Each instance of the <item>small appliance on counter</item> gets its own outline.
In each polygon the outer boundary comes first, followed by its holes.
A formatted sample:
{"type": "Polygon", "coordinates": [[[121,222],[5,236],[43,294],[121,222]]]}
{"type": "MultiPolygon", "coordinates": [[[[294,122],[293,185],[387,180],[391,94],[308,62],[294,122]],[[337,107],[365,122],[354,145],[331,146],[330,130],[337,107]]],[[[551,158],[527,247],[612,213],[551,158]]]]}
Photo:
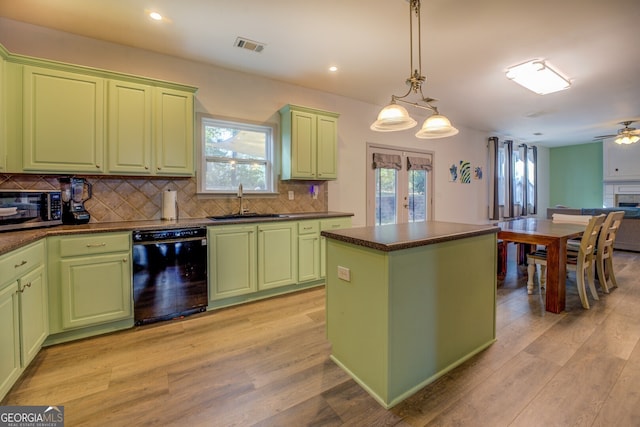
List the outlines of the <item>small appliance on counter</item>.
{"type": "Polygon", "coordinates": [[[62,222],[65,224],[84,224],[89,222],[91,216],[83,204],[92,197],[92,184],[83,178],[71,177],[63,177],[58,179],[61,185],[62,205],[62,222]],[[87,188],[87,198],[84,197],[85,187],[87,188]]]}
{"type": "Polygon", "coordinates": [[[49,190],[3,190],[0,190],[0,231],[6,231],[40,227],[58,225],[62,224],[61,217],[61,192],[49,190]]]}

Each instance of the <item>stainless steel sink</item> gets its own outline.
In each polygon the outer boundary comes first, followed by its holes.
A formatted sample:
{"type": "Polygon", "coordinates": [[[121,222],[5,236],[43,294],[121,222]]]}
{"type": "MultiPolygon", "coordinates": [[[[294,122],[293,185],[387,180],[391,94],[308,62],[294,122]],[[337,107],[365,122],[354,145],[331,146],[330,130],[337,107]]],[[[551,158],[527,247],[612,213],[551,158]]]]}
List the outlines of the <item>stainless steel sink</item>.
{"type": "Polygon", "coordinates": [[[225,220],[249,219],[272,218],[287,218],[288,215],[279,214],[259,213],[245,213],[241,214],[237,213],[235,214],[230,214],[218,216],[211,216],[207,218],[209,219],[218,221],[225,220]]]}

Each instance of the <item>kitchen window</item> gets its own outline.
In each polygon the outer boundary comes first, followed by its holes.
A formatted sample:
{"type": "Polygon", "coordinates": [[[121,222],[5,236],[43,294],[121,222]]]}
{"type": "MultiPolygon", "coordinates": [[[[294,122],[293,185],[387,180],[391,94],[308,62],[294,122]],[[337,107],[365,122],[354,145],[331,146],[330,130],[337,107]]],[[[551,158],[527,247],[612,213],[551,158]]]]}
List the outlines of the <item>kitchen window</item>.
{"type": "Polygon", "coordinates": [[[241,183],[246,194],[269,194],[276,193],[274,171],[274,155],[275,125],[269,124],[261,124],[233,119],[225,119],[199,114],[200,146],[200,157],[198,179],[199,193],[222,194],[236,193],[241,183]]]}

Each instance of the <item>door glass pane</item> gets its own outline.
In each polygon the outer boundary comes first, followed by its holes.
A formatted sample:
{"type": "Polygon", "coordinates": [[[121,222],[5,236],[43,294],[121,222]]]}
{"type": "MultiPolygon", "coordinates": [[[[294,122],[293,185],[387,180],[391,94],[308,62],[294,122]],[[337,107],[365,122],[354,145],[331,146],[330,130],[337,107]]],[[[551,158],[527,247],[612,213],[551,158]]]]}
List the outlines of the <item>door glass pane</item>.
{"type": "Polygon", "coordinates": [[[396,209],[397,203],[397,171],[394,169],[375,169],[375,225],[393,224],[396,223],[397,213],[396,209]]]}
{"type": "Polygon", "coordinates": [[[427,174],[425,170],[409,170],[408,177],[409,180],[408,185],[408,222],[419,222],[426,221],[427,217],[426,213],[427,205],[427,174]]]}

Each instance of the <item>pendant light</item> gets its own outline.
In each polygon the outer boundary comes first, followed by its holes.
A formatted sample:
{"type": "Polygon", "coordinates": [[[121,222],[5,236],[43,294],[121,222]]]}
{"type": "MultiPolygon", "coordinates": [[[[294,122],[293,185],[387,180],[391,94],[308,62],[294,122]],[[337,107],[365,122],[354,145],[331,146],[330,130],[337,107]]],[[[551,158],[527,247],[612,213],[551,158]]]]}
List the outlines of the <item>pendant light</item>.
{"type": "Polygon", "coordinates": [[[402,106],[398,105],[399,102],[431,111],[433,114],[425,120],[420,130],[416,133],[416,137],[423,139],[441,138],[456,135],[458,131],[445,116],[439,114],[438,109],[432,103],[436,99],[425,97],[422,92],[422,84],[426,79],[421,70],[421,34],[420,11],[420,0],[409,0],[410,30],[410,75],[406,82],[410,89],[402,96],[392,95],[390,104],[381,110],[376,120],[370,127],[373,131],[386,132],[406,130],[416,126],[417,122],[409,116],[408,111],[402,106]],[[417,38],[418,42],[417,57],[418,68],[414,70],[414,50],[413,46],[414,34],[413,26],[414,20],[414,14],[417,21],[417,38]],[[418,103],[405,100],[412,92],[420,96],[418,103]]]}

